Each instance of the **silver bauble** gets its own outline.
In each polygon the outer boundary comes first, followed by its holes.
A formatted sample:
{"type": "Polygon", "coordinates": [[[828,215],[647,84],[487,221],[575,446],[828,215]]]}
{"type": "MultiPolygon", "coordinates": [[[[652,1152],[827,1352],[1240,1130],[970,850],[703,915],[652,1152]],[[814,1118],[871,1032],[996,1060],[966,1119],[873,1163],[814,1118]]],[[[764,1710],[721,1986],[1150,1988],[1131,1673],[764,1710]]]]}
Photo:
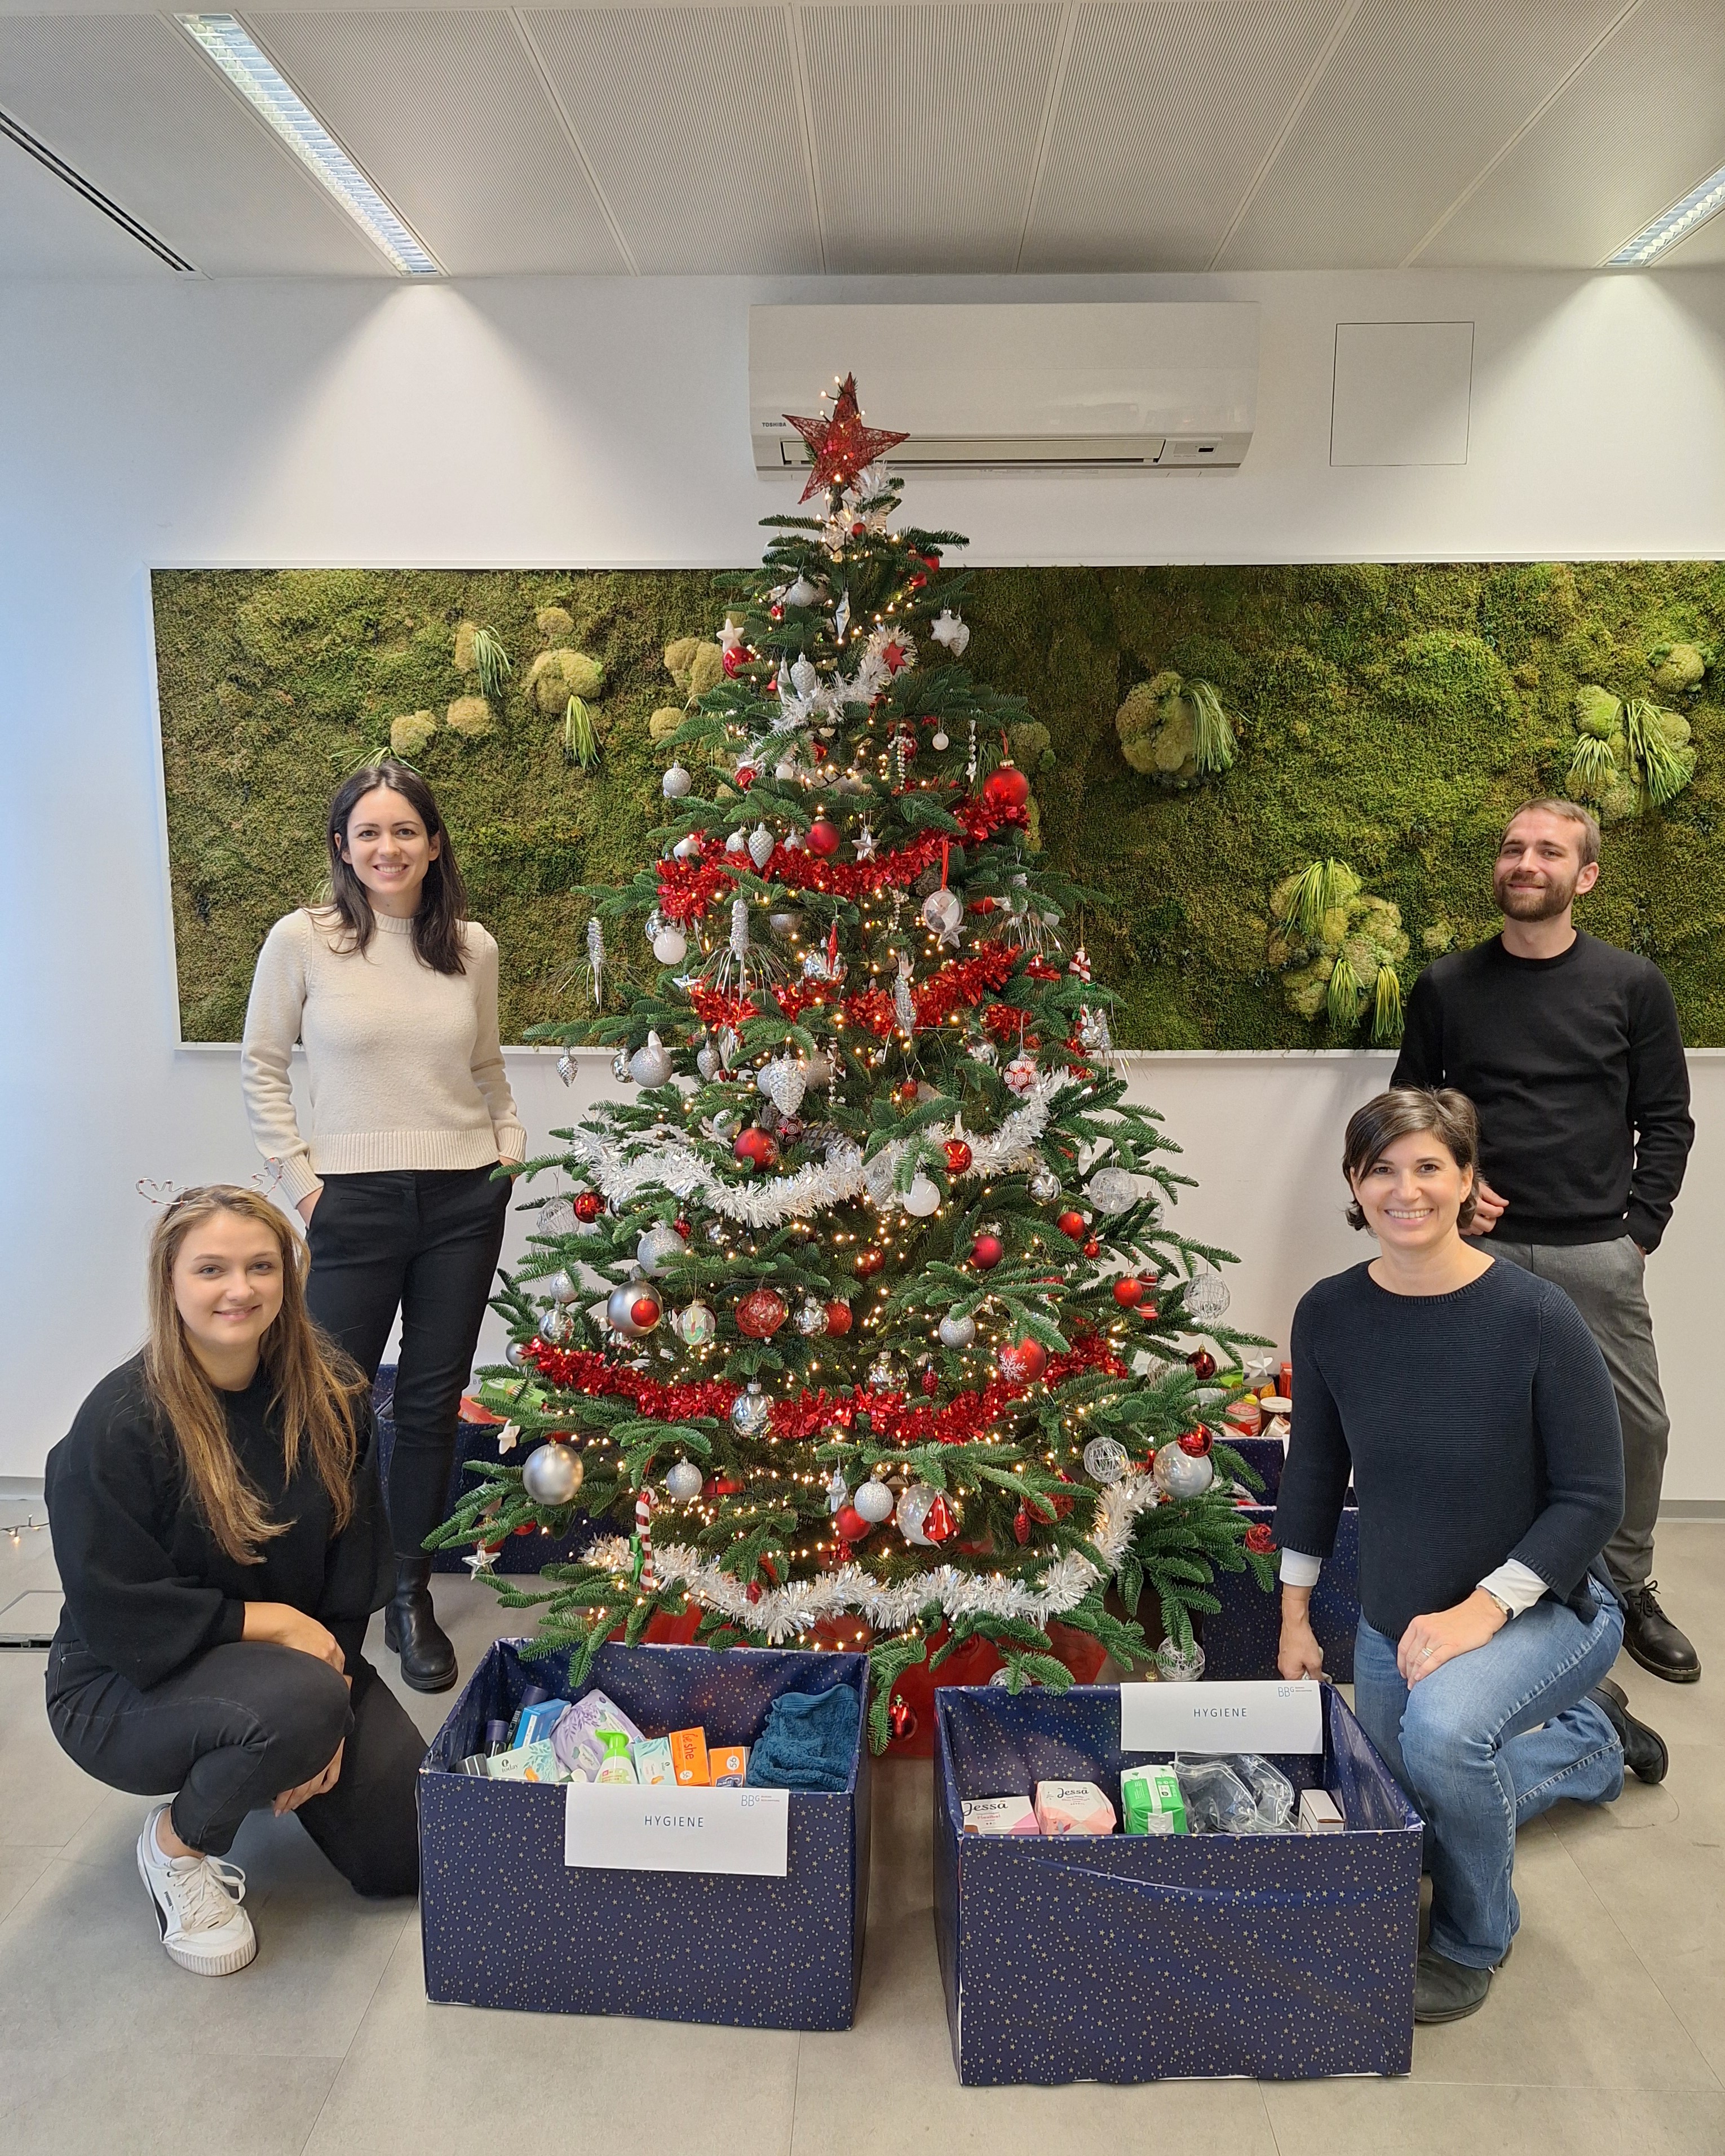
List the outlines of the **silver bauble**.
{"type": "Polygon", "coordinates": [[[639,1086],[649,1088],[662,1085],[670,1077],[672,1067],[671,1057],[655,1032],[649,1032],[647,1042],[629,1059],[628,1074],[639,1086]]]}
{"type": "Polygon", "coordinates": [[[1051,1204],[1060,1194],[1062,1186],[1059,1177],[1045,1166],[1040,1166],[1030,1172],[1028,1185],[1029,1195],[1038,1204],[1051,1204]]]}
{"type": "Polygon", "coordinates": [[[949,1315],[940,1319],[937,1329],[938,1337],[942,1345],[953,1351],[962,1351],[968,1348],[976,1338],[976,1327],[973,1319],[967,1316],[949,1315]]]}
{"type": "Polygon", "coordinates": [[[894,1494],[885,1481],[870,1479],[860,1486],[852,1500],[853,1507],[863,1518],[872,1525],[880,1524],[893,1514],[896,1502],[894,1494]]]}
{"type": "Polygon", "coordinates": [[[673,858],[685,861],[698,855],[701,850],[701,840],[693,834],[689,834],[678,840],[672,849],[673,858]]]}
{"type": "Polygon", "coordinates": [[[1183,1300],[1186,1313],[1204,1326],[1218,1322],[1228,1311],[1231,1299],[1227,1283],[1218,1270],[1203,1270],[1193,1276],[1186,1285],[1183,1300]]]}
{"type": "Polygon", "coordinates": [[[696,1301],[675,1313],[672,1320],[673,1329],[685,1345],[696,1348],[707,1344],[716,1337],[716,1318],[712,1310],[702,1301],[696,1301]]]}
{"type": "Polygon", "coordinates": [[[693,1462],[685,1460],[676,1462],[668,1471],[665,1477],[665,1488],[670,1497],[678,1502],[688,1502],[700,1495],[704,1480],[701,1468],[693,1462]]]}
{"type": "Polygon", "coordinates": [[[658,1276],[666,1266],[685,1255],[689,1246],[684,1237],[673,1227],[660,1223],[647,1229],[638,1240],[636,1258],[644,1273],[650,1278],[658,1276]]]}
{"type": "Polygon", "coordinates": [[[1130,1465],[1130,1458],[1124,1447],[1111,1437],[1098,1436],[1086,1445],[1082,1456],[1085,1471],[1096,1481],[1105,1484],[1116,1483],[1125,1475],[1130,1465]]]}
{"type": "Polygon", "coordinates": [[[722,1068],[721,1059],[716,1047],[707,1044],[700,1050],[696,1059],[697,1070],[703,1080],[710,1083],[718,1077],[722,1068]]]}
{"type": "Polygon", "coordinates": [[[927,1218],[937,1211],[942,1201],[938,1186],[928,1177],[919,1173],[913,1179],[908,1189],[904,1193],[901,1202],[906,1213],[916,1218],[927,1218]]]}
{"type": "Polygon", "coordinates": [[[663,1312],[659,1292],[643,1279],[634,1279],[613,1288],[607,1300],[607,1322],[613,1329],[626,1338],[640,1338],[655,1329],[663,1312]],[[650,1321],[643,1322],[634,1315],[634,1305],[644,1302],[652,1304],[653,1312],[650,1321]]]}
{"type": "Polygon", "coordinates": [[[824,1334],[828,1329],[827,1311],[823,1304],[811,1298],[802,1304],[797,1314],[798,1330],[805,1336],[816,1337],[824,1334]]]}
{"type": "Polygon", "coordinates": [[[1091,1178],[1086,1186],[1086,1194],[1099,1211],[1111,1215],[1127,1212],[1137,1201],[1137,1188],[1132,1177],[1119,1167],[1109,1166],[1101,1169],[1091,1178]]]}
{"type": "Polygon", "coordinates": [[[770,1418],[773,1403],[762,1391],[758,1382],[752,1381],[747,1390],[737,1396],[731,1410],[731,1419],[734,1428],[742,1435],[753,1438],[765,1430],[770,1418]]]}
{"type": "Polygon", "coordinates": [[[511,1340],[505,1349],[505,1360],[511,1368],[522,1368],[526,1360],[524,1343],[511,1340]]]}
{"type": "Polygon", "coordinates": [[[757,1075],[757,1088],[783,1115],[793,1116],[803,1098],[807,1086],[806,1075],[793,1056],[783,1055],[769,1061],[757,1075]]]}
{"type": "Polygon", "coordinates": [[[1170,1499],[1191,1499],[1202,1495],[1213,1483],[1214,1471],[1209,1455],[1188,1455],[1177,1442],[1170,1440],[1162,1445],[1156,1452],[1153,1476],[1157,1490],[1170,1499]]]}
{"type": "Polygon", "coordinates": [[[568,1445],[554,1440],[542,1445],[528,1455],[521,1468],[524,1492],[537,1505],[559,1507],[570,1502],[581,1486],[583,1470],[579,1457],[568,1445]]]}
{"type": "Polygon", "coordinates": [[[620,1081],[627,1081],[630,1075],[629,1055],[626,1048],[619,1047],[614,1055],[612,1066],[614,1076],[620,1081]]]}
{"type": "Polygon", "coordinates": [[[578,1285],[566,1270],[560,1270],[542,1280],[539,1285],[546,1294],[559,1303],[568,1304],[578,1300],[583,1291],[578,1285]]]}
{"type": "Polygon", "coordinates": [[[674,800],[684,798],[690,793],[692,784],[691,774],[677,762],[667,769],[661,779],[662,793],[666,799],[674,800]]]}
{"type": "Polygon", "coordinates": [[[543,1314],[538,1328],[541,1337],[552,1345],[560,1345],[573,1337],[578,1324],[573,1312],[564,1306],[554,1306],[543,1314]]]}

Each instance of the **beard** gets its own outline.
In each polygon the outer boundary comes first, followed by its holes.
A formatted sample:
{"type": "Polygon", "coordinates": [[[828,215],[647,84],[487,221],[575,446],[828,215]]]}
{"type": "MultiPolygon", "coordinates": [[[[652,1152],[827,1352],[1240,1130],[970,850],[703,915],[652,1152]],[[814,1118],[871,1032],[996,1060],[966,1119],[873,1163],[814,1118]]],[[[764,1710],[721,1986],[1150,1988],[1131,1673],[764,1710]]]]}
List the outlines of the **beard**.
{"type": "Polygon", "coordinates": [[[1524,921],[1541,921],[1559,916],[1574,903],[1579,872],[1579,865],[1572,874],[1548,874],[1542,886],[1514,886],[1511,880],[1516,871],[1502,871],[1494,875],[1493,897],[1505,917],[1524,921]]]}

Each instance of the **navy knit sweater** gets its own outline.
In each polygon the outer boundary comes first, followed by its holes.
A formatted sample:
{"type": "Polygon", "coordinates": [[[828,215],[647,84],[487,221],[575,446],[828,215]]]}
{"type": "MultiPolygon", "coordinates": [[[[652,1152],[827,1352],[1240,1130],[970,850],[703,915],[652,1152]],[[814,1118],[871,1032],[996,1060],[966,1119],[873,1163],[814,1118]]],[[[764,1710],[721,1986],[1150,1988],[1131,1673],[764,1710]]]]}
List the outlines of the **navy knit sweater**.
{"type": "Polygon", "coordinates": [[[1292,1332],[1294,1406],[1289,1455],[1280,1486],[1276,1535],[1284,1548],[1328,1557],[1351,1474],[1359,1508],[1360,1597],[1364,1617],[1379,1633],[1398,1639],[1412,1617],[1456,1605],[1499,1565],[1514,1558],[1545,1580],[1556,1599],[1585,1608],[1589,1571],[1623,1514],[1624,1481],[1620,1426],[1607,1365],[1578,1311],[1560,1287],[1501,1260],[1463,1289],[1432,1298],[1399,1296],[1377,1286],[1364,1263],[1315,1285],[1297,1306],[1292,1332]]]}

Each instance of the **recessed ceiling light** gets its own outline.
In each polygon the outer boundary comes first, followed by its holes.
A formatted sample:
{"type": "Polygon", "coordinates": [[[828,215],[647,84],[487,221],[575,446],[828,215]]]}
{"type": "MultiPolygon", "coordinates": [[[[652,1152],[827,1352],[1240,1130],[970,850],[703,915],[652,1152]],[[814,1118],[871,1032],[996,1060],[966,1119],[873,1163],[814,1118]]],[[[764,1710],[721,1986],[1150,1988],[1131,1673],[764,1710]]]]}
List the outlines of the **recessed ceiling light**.
{"type": "Polygon", "coordinates": [[[188,36],[201,48],[403,276],[434,277],[444,275],[441,266],[389,206],[237,19],[231,14],[181,14],[176,18],[188,36]]]}
{"type": "Polygon", "coordinates": [[[1725,167],[1697,185],[1608,259],[1608,266],[1645,266],[1725,208],[1725,167]]]}

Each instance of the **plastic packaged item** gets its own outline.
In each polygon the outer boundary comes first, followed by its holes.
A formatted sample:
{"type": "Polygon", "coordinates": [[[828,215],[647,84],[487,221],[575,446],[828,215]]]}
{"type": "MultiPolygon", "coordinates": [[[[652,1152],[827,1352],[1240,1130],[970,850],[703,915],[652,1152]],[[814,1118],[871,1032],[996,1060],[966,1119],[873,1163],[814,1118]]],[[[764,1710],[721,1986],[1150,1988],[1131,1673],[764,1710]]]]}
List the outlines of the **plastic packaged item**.
{"type": "Polygon", "coordinates": [[[1035,1785],[1034,1812],[1041,1834],[1050,1835],[1109,1835],[1114,1831],[1116,1819],[1114,1807],[1098,1786],[1090,1781],[1043,1781],[1035,1785]]]}
{"type": "Polygon", "coordinates": [[[1230,1759],[1228,1763],[1252,1791],[1257,1810],[1257,1831],[1269,1833],[1295,1831],[1296,1797],[1292,1784],[1262,1755],[1241,1755],[1230,1759]]]}
{"type": "Polygon", "coordinates": [[[669,1742],[675,1778],[679,1786],[711,1786],[711,1774],[704,1727],[696,1727],[671,1732],[669,1742]]]}
{"type": "Polygon", "coordinates": [[[745,1784],[749,1748],[746,1744],[710,1748],[708,1757],[709,1774],[713,1787],[740,1787],[745,1784]]]}
{"type": "Polygon", "coordinates": [[[594,1688],[566,1707],[549,1732],[560,1763],[568,1778],[593,1781],[605,1754],[600,1739],[603,1731],[620,1731],[633,1743],[644,1736],[637,1726],[603,1691],[594,1688]]]}
{"type": "Polygon", "coordinates": [[[963,1832],[987,1836],[1037,1835],[1040,1830],[1029,1799],[1023,1795],[1005,1795],[961,1801],[963,1832]]]}
{"type": "Polygon", "coordinates": [[[1171,1768],[1163,1764],[1125,1768],[1121,1777],[1122,1827],[1127,1835],[1183,1834],[1189,1830],[1186,1808],[1178,1779],[1171,1768]]]}
{"type": "Polygon", "coordinates": [[[1250,1833],[1257,1828],[1257,1806],[1251,1789],[1219,1758],[1187,1759],[1177,1758],[1173,1763],[1194,1832],[1250,1833]]]}
{"type": "Polygon", "coordinates": [[[598,1732],[603,1755],[593,1779],[597,1784],[634,1785],[637,1781],[636,1771],[629,1756],[629,1739],[625,1731],[608,1729],[598,1732]]]}

